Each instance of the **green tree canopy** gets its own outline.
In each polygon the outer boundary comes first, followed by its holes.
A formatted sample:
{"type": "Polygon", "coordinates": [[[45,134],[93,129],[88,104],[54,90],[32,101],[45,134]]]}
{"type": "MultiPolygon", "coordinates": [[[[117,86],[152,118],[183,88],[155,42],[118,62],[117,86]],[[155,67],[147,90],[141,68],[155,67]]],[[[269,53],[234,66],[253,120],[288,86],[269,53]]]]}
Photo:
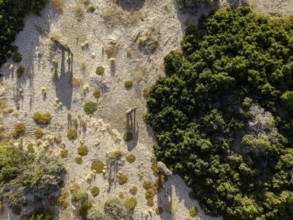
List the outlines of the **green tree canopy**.
{"type": "Polygon", "coordinates": [[[173,51],[165,57],[165,64],[166,76],[161,76],[151,88],[147,103],[149,112],[146,117],[147,122],[151,125],[156,135],[157,144],[154,146],[157,157],[168,165],[170,169],[179,174],[193,190],[192,195],[199,200],[201,206],[208,215],[222,216],[226,219],[290,219],[292,215],[285,215],[292,203],[290,196],[293,190],[293,184],[289,184],[293,174],[292,142],[293,124],[292,98],[293,78],[293,53],[292,49],[293,35],[293,17],[278,19],[256,14],[246,7],[224,9],[213,12],[207,17],[200,19],[198,25],[188,28],[182,42],[182,48],[183,52],[173,51]]]}

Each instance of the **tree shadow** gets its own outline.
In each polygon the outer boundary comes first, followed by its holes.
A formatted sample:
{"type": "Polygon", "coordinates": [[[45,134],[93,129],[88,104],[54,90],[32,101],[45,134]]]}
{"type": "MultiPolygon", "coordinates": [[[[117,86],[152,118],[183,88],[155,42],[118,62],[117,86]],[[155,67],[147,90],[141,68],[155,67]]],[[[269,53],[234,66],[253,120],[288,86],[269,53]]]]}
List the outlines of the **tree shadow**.
{"type": "Polygon", "coordinates": [[[163,209],[163,213],[160,214],[161,219],[164,220],[174,220],[178,219],[179,216],[181,216],[181,210],[177,209],[178,203],[182,203],[183,202],[185,207],[190,208],[194,206],[197,207],[198,211],[198,215],[199,219],[205,220],[218,220],[223,219],[219,217],[215,217],[207,216],[204,212],[200,207],[198,201],[194,200],[190,198],[189,193],[191,190],[178,175],[168,175],[168,181],[164,183],[163,188],[158,193],[157,197],[157,201],[158,207],[164,208],[163,209]]]}
{"type": "Polygon", "coordinates": [[[127,142],[127,146],[129,151],[130,151],[135,148],[138,142],[138,137],[139,131],[138,122],[136,120],[136,107],[135,107],[126,111],[126,131],[132,133],[133,138],[132,140],[127,142]]]}
{"type": "MultiPolygon", "coordinates": [[[[56,95],[56,96],[59,100],[67,109],[71,109],[72,99],[73,87],[71,82],[73,70],[72,71],[73,61],[73,54],[68,46],[64,45],[61,43],[56,39],[52,39],[52,40],[61,52],[61,54],[60,77],[57,72],[57,74],[54,80],[56,95]],[[67,66],[66,68],[66,64],[67,62],[67,66]]],[[[57,68],[54,70],[57,71],[57,68]]]]}
{"type": "Polygon", "coordinates": [[[140,9],[144,6],[145,0],[116,0],[117,5],[123,9],[123,10],[128,11],[135,11],[140,9]]]}

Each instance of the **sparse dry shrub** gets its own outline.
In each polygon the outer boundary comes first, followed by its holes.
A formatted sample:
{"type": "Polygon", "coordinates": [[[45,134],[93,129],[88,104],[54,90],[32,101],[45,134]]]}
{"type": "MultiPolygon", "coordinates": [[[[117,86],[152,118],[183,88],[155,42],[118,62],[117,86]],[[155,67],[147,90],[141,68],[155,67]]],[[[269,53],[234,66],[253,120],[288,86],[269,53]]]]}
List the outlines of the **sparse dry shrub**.
{"type": "Polygon", "coordinates": [[[137,187],[136,186],[132,186],[129,191],[130,193],[135,194],[137,193],[137,187]]]}
{"type": "Polygon", "coordinates": [[[117,176],[118,180],[118,182],[121,186],[122,185],[128,182],[128,176],[125,174],[121,172],[119,172],[117,176]]]}
{"type": "Polygon", "coordinates": [[[67,138],[70,140],[74,140],[77,139],[77,131],[75,130],[69,130],[67,134],[67,138]]]}
{"type": "Polygon", "coordinates": [[[93,13],[96,9],[95,7],[91,5],[92,6],[88,6],[87,8],[87,12],[93,13]]]}
{"type": "Polygon", "coordinates": [[[94,160],[92,163],[91,168],[93,171],[99,174],[103,172],[104,166],[105,166],[103,162],[99,160],[94,160]]]}
{"type": "Polygon", "coordinates": [[[12,133],[12,136],[15,138],[17,138],[25,134],[26,130],[26,126],[22,123],[17,123],[16,125],[15,123],[14,129],[12,133]]]}
{"type": "Polygon", "coordinates": [[[121,158],[123,156],[123,152],[121,150],[117,149],[115,150],[114,150],[108,153],[108,155],[110,158],[117,159],[121,158]]]}
{"type": "Polygon", "coordinates": [[[98,100],[101,96],[101,91],[98,89],[97,89],[93,92],[93,96],[98,100]]]}
{"type": "Polygon", "coordinates": [[[157,207],[155,211],[157,215],[159,215],[163,213],[163,208],[161,207],[157,207]]]}
{"type": "Polygon", "coordinates": [[[64,189],[62,189],[58,197],[57,198],[57,202],[56,200],[58,207],[59,205],[62,209],[66,209],[69,203],[67,199],[66,199],[68,195],[68,192],[64,189]]]}
{"type": "Polygon", "coordinates": [[[143,91],[143,95],[145,98],[149,97],[150,92],[150,88],[145,88],[143,91]]]}
{"type": "Polygon", "coordinates": [[[77,87],[81,85],[81,80],[78,76],[77,78],[77,75],[73,74],[71,78],[71,83],[73,87],[77,87]]]}
{"type": "Polygon", "coordinates": [[[198,213],[198,210],[196,206],[192,206],[189,210],[189,213],[191,217],[195,217],[198,213]]]}
{"type": "Polygon", "coordinates": [[[143,184],[144,189],[148,190],[148,189],[152,188],[152,183],[149,181],[144,181],[143,184]]]}
{"type": "Polygon", "coordinates": [[[157,164],[157,160],[156,156],[152,156],[151,159],[151,168],[155,175],[158,175],[159,174],[159,170],[157,164]]]}
{"type": "Polygon", "coordinates": [[[135,197],[131,197],[127,199],[124,201],[124,207],[128,210],[132,210],[136,207],[137,203],[137,199],[135,197]]]}
{"type": "Polygon", "coordinates": [[[16,75],[18,79],[22,77],[21,76],[24,74],[25,70],[25,67],[22,65],[21,65],[17,68],[16,73],[16,75]]]}
{"type": "Polygon", "coordinates": [[[45,125],[47,125],[51,122],[52,118],[51,114],[47,112],[44,113],[36,112],[33,114],[33,118],[35,122],[35,123],[45,125]]]}
{"type": "Polygon", "coordinates": [[[82,145],[79,147],[78,147],[77,151],[78,149],[78,154],[82,156],[89,154],[88,153],[88,149],[87,145],[82,145]]]}
{"type": "Polygon", "coordinates": [[[67,158],[68,154],[68,150],[67,149],[63,149],[63,151],[62,149],[60,154],[61,158],[67,158]]]}
{"type": "Polygon", "coordinates": [[[118,196],[122,201],[124,198],[124,193],[123,192],[119,192],[118,196]]]}
{"type": "Polygon", "coordinates": [[[95,186],[91,188],[91,193],[93,197],[95,197],[99,195],[100,191],[99,187],[95,186]]]}
{"type": "Polygon", "coordinates": [[[0,198],[0,213],[1,215],[4,211],[4,207],[3,200],[4,199],[0,198]]]}
{"type": "Polygon", "coordinates": [[[152,207],[154,204],[153,198],[149,198],[148,200],[147,198],[147,205],[150,207],[152,207]]]}
{"type": "Polygon", "coordinates": [[[104,47],[105,51],[106,54],[108,59],[112,58],[116,58],[120,47],[118,44],[114,43],[110,43],[108,44],[104,47]]]}
{"type": "Polygon", "coordinates": [[[136,159],[136,158],[134,154],[128,154],[126,157],[126,161],[130,163],[133,163],[136,159]]]}
{"type": "Polygon", "coordinates": [[[44,133],[42,129],[39,128],[38,127],[34,133],[36,139],[39,139],[43,137],[44,133]]]}
{"type": "Polygon", "coordinates": [[[73,11],[76,16],[76,17],[80,18],[84,15],[84,11],[83,7],[79,4],[76,4],[73,9],[73,11]]]}
{"type": "Polygon", "coordinates": [[[58,11],[62,11],[62,9],[64,5],[64,0],[50,0],[50,2],[54,10],[58,11]]]}
{"type": "Polygon", "coordinates": [[[83,160],[82,161],[82,157],[77,157],[76,156],[75,161],[77,164],[82,164],[83,160]]]}

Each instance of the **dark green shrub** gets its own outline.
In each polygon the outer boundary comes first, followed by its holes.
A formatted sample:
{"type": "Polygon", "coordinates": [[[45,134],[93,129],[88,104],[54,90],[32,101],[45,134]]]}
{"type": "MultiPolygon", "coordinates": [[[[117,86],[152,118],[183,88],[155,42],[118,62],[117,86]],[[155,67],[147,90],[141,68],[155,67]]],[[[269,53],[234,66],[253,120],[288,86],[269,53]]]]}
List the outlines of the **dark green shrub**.
{"type": "Polygon", "coordinates": [[[82,145],[79,147],[78,147],[77,151],[78,149],[78,154],[82,156],[89,154],[88,153],[88,147],[86,145],[82,145]]]}
{"type": "Polygon", "coordinates": [[[125,81],[124,85],[126,89],[128,89],[132,88],[133,85],[133,81],[129,80],[128,80],[126,81],[125,81]]]}
{"type": "Polygon", "coordinates": [[[76,140],[77,138],[77,131],[75,130],[69,130],[67,134],[67,138],[70,140],[76,140]]]}
{"type": "Polygon", "coordinates": [[[97,109],[97,104],[95,102],[89,101],[91,102],[87,102],[84,106],[84,111],[87,112],[85,113],[89,115],[94,113],[97,109]]]}
{"type": "Polygon", "coordinates": [[[14,53],[12,56],[12,60],[16,63],[20,63],[22,60],[22,55],[18,52],[14,53]]]}
{"type": "Polygon", "coordinates": [[[96,186],[95,186],[91,188],[91,193],[93,197],[95,197],[99,195],[100,191],[100,189],[96,186]]]}
{"type": "Polygon", "coordinates": [[[130,132],[126,132],[123,137],[124,141],[127,142],[134,140],[133,139],[133,134],[130,132]]]}
{"type": "Polygon", "coordinates": [[[50,113],[46,112],[44,113],[36,112],[33,114],[33,118],[35,122],[35,123],[45,125],[51,124],[50,123],[52,119],[52,117],[50,113]]]}
{"type": "Polygon", "coordinates": [[[102,66],[98,66],[96,69],[96,74],[99,75],[103,75],[105,71],[104,67],[102,66]]]}

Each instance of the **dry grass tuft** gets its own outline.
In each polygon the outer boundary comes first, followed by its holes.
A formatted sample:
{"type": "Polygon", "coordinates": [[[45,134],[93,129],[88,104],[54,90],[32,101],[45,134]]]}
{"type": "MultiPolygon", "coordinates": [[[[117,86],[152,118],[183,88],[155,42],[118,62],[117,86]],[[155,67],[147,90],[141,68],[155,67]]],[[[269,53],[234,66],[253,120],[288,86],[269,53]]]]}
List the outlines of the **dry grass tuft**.
{"type": "Polygon", "coordinates": [[[50,2],[54,10],[58,11],[62,11],[62,9],[64,5],[64,0],[50,0],[50,2]]]}

